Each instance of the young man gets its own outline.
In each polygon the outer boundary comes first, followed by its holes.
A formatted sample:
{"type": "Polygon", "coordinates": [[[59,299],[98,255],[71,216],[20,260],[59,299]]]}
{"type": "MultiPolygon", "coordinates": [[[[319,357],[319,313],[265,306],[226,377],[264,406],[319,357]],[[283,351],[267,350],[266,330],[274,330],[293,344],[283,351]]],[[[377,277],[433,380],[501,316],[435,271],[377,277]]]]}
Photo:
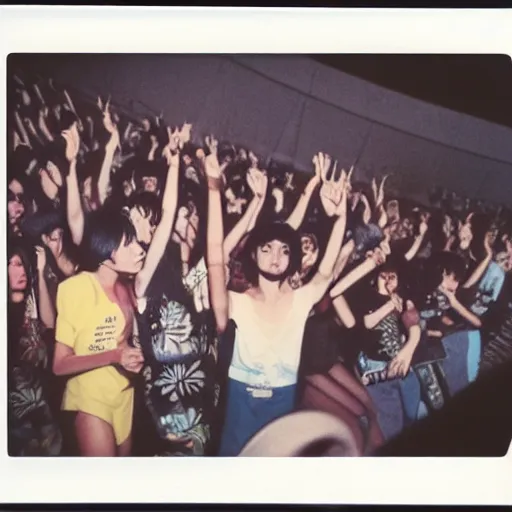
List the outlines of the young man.
{"type": "MultiPolygon", "coordinates": [[[[439,261],[432,280],[435,287],[423,300],[420,315],[429,339],[429,346],[433,347],[437,343],[445,354],[443,358],[436,364],[421,368],[418,374],[424,383],[439,381],[439,385],[435,384],[429,386],[427,405],[436,410],[444,404],[443,394],[453,395],[460,391],[476,378],[478,371],[481,349],[480,334],[479,330],[482,324],[479,316],[465,306],[456,295],[465,272],[464,260],[460,256],[450,253],[443,253],[438,256],[439,261]]],[[[471,283],[472,277],[463,285],[467,288],[471,283]]]]}
{"type": "Polygon", "coordinates": [[[119,213],[102,210],[91,215],[90,221],[84,234],[83,247],[86,270],[59,285],[57,296],[57,308],[56,343],[53,367],[55,375],[70,375],[64,394],[62,408],[67,411],[76,411],[75,427],[79,451],[82,456],[129,456],[131,449],[131,432],[133,409],[133,389],[130,383],[130,373],[138,373],[142,367],[143,359],[141,351],[128,345],[128,341],[132,333],[134,301],[129,287],[123,283],[121,277],[137,275],[143,265],[145,254],[135,238],[135,231],[128,218],[119,213]]]}
{"type": "MultiPolygon", "coordinates": [[[[216,153],[212,152],[206,159],[205,165],[208,178],[209,200],[207,239],[207,256],[211,299],[219,333],[225,331],[230,319],[236,324],[236,330],[233,355],[229,369],[226,410],[219,455],[224,456],[237,456],[251,437],[268,423],[293,411],[295,404],[298,370],[305,323],[312,308],[325,294],[332,278],[336,261],[345,231],[348,181],[344,172],[337,181],[332,178],[326,185],[326,195],[333,204],[332,215],[336,217],[331,237],[318,272],[309,283],[293,291],[286,280],[300,268],[302,254],[298,233],[287,224],[273,224],[256,228],[249,237],[246,246],[247,261],[246,276],[253,285],[246,293],[228,292],[226,285],[220,184],[222,179],[222,169],[218,162],[216,153]]],[[[330,163],[322,162],[327,169],[330,163]]]]}
{"type": "Polygon", "coordinates": [[[398,294],[398,270],[392,262],[388,262],[378,270],[376,286],[366,298],[363,320],[367,332],[358,364],[363,384],[367,384],[367,389],[375,404],[379,424],[386,439],[396,436],[405,426],[418,418],[420,403],[420,384],[414,372],[410,370],[414,354],[420,340],[421,333],[418,316],[412,301],[406,300],[398,294]]]}

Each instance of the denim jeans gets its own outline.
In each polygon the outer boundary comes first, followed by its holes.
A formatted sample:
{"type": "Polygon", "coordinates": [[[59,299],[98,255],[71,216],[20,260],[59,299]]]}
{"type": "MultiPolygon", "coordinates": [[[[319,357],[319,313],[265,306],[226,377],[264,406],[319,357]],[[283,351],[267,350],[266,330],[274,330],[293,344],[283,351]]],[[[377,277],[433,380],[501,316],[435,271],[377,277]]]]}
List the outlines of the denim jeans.
{"type": "Polygon", "coordinates": [[[441,363],[445,374],[449,391],[452,396],[463,389],[476,378],[478,371],[481,353],[481,339],[479,330],[474,330],[470,331],[462,331],[456,332],[446,337],[442,340],[447,356],[441,363]]]}
{"type": "Polygon", "coordinates": [[[248,390],[248,385],[230,378],[228,385],[227,407],[224,424],[222,430],[221,443],[218,456],[237,456],[251,438],[266,425],[278,418],[293,412],[295,407],[296,385],[281,387],[272,389],[272,396],[268,398],[255,398],[248,390]]]}
{"type": "Polygon", "coordinates": [[[372,399],[377,411],[377,419],[383,433],[384,437],[388,440],[396,436],[407,426],[408,426],[425,414],[420,408],[421,390],[419,380],[412,369],[405,378],[381,382],[376,384],[367,386],[366,388],[372,399]]]}

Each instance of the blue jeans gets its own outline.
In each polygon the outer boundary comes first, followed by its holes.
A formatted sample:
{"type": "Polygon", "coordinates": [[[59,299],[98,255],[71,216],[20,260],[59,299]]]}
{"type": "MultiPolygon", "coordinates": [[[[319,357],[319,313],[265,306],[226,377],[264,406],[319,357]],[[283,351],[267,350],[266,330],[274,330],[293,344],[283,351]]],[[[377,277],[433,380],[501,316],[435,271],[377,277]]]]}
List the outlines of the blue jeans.
{"type": "Polygon", "coordinates": [[[441,363],[445,374],[449,391],[452,396],[462,390],[470,383],[474,381],[478,373],[481,351],[481,339],[479,330],[473,330],[471,331],[462,331],[456,332],[446,337],[442,340],[447,356],[441,363]]]}
{"type": "Polygon", "coordinates": [[[295,407],[296,385],[281,387],[272,389],[272,397],[266,398],[255,398],[248,389],[249,385],[229,378],[226,414],[223,426],[220,446],[218,456],[237,456],[252,437],[265,426],[276,419],[292,412],[295,407]]]}
{"type": "Polygon", "coordinates": [[[387,381],[367,386],[366,388],[372,399],[377,411],[377,419],[386,441],[396,436],[407,426],[411,424],[425,413],[420,408],[421,391],[419,380],[412,369],[405,378],[387,381]]]}

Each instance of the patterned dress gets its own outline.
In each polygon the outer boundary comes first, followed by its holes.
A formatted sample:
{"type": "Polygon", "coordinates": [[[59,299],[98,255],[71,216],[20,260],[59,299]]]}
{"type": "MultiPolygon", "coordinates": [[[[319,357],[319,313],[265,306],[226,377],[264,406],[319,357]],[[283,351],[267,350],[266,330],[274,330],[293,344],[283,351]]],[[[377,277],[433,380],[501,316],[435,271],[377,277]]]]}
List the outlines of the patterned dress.
{"type": "Polygon", "coordinates": [[[206,268],[203,258],[182,280],[179,248],[171,241],[150,283],[146,307],[138,316],[140,342],[145,358],[145,365],[142,372],[144,379],[144,402],[159,439],[153,446],[153,454],[161,456],[204,455],[211,437],[211,421],[215,399],[214,373],[216,361],[213,323],[208,301],[206,268]]]}
{"type": "Polygon", "coordinates": [[[9,305],[9,368],[8,391],[9,456],[56,456],[60,454],[62,443],[62,437],[58,425],[53,416],[47,398],[48,359],[47,348],[42,339],[40,322],[37,317],[34,296],[30,295],[24,304],[9,305]]]}

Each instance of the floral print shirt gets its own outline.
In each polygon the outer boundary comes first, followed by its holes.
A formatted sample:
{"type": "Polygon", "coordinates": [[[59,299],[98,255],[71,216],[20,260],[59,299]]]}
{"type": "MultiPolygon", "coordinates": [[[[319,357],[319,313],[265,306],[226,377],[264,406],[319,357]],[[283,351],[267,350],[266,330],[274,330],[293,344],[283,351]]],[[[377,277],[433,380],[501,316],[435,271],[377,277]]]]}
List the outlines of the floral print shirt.
{"type": "MultiPolygon", "coordinates": [[[[10,329],[8,343],[11,344],[9,358],[8,413],[9,432],[8,436],[9,456],[56,456],[60,454],[62,443],[62,438],[58,425],[53,416],[47,399],[45,382],[48,377],[48,355],[46,346],[42,338],[41,327],[37,314],[34,297],[32,293],[21,307],[24,307],[22,323],[19,329],[10,329]]],[[[8,321],[13,322],[12,316],[8,321]]]]}
{"type": "Polygon", "coordinates": [[[138,314],[140,344],[144,354],[145,365],[142,371],[145,385],[145,402],[161,438],[169,441],[167,450],[157,455],[203,455],[211,438],[211,420],[213,412],[215,388],[213,383],[215,364],[213,320],[208,301],[206,268],[203,258],[183,279],[181,275],[181,263],[178,252],[169,247],[159,265],[152,280],[157,286],[149,285],[146,309],[138,314]]]}

